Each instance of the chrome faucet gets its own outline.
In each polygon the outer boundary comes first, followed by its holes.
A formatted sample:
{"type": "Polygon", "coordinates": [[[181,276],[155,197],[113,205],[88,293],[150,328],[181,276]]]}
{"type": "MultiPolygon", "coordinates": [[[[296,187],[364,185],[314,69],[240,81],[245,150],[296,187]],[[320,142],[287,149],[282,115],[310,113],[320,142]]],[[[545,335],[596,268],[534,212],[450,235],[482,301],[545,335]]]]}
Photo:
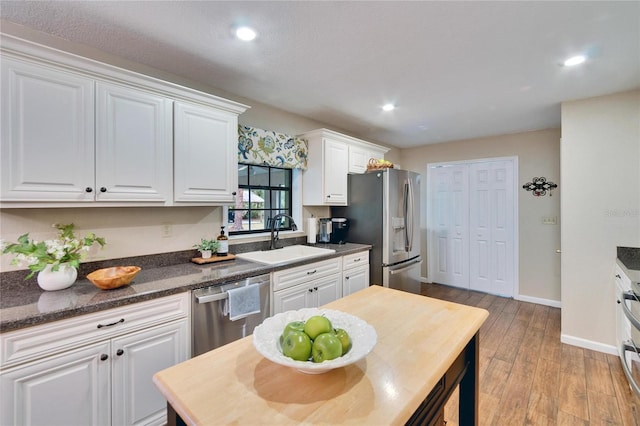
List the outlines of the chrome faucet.
{"type": "Polygon", "coordinates": [[[279,223],[280,219],[284,217],[289,218],[291,225],[291,229],[296,232],[297,226],[294,221],[293,217],[283,213],[275,215],[272,219],[270,232],[271,231],[269,251],[276,248],[276,242],[279,238],[279,233],[280,227],[276,231],[275,228],[276,223],[279,223]],[[276,232],[274,236],[274,231],[276,232]]]}

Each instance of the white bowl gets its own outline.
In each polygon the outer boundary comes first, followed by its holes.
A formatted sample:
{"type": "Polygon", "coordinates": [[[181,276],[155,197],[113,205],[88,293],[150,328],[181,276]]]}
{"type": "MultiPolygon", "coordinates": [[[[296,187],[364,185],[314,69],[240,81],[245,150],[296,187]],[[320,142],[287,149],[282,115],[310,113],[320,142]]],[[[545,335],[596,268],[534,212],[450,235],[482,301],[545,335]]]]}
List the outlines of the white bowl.
{"type": "Polygon", "coordinates": [[[357,362],[371,352],[377,341],[377,334],[374,328],[363,320],[355,316],[340,311],[318,308],[307,308],[294,311],[289,311],[277,314],[264,320],[261,324],[254,329],[253,336],[253,343],[258,352],[266,358],[275,363],[294,368],[302,372],[310,374],[319,374],[357,362]],[[341,328],[347,331],[352,341],[352,347],[345,355],[338,358],[320,363],[316,363],[309,361],[297,361],[282,354],[279,340],[285,326],[291,321],[305,321],[313,315],[324,315],[330,320],[334,328],[341,328]]]}

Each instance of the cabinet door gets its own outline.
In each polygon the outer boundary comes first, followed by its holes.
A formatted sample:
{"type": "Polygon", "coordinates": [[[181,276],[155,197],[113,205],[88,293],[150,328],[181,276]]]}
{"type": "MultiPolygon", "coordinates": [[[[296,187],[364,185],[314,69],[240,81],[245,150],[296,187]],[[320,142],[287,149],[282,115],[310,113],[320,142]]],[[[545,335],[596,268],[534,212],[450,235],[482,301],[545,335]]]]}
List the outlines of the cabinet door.
{"type": "Polygon", "coordinates": [[[286,290],[279,291],[274,293],[274,315],[283,312],[291,310],[296,310],[308,307],[308,299],[311,293],[309,290],[308,286],[303,284],[286,290]]]}
{"type": "Polygon", "coordinates": [[[112,377],[113,425],[166,424],[166,401],[152,382],[152,376],[157,372],[179,363],[188,359],[189,340],[188,335],[188,322],[186,318],[171,323],[113,339],[112,344],[113,372],[112,377]]]}
{"type": "Polygon", "coordinates": [[[175,102],[174,171],[174,201],[179,202],[204,203],[233,203],[237,184],[237,115],[212,108],[179,102],[175,102]]]}
{"type": "Polygon", "coordinates": [[[92,80],[69,72],[3,57],[1,63],[1,80],[2,84],[1,99],[1,148],[0,152],[1,176],[0,197],[1,201],[93,201],[94,171],[94,84],[92,80]]]}
{"type": "Polygon", "coordinates": [[[353,268],[344,272],[343,281],[343,297],[368,287],[370,282],[369,269],[369,265],[365,265],[353,268]]]}
{"type": "Polygon", "coordinates": [[[325,199],[325,204],[330,205],[347,205],[347,186],[348,164],[348,146],[344,143],[324,138],[324,153],[323,176],[324,186],[323,192],[325,199]]]}
{"type": "Polygon", "coordinates": [[[367,168],[367,164],[370,158],[369,151],[363,147],[358,146],[350,145],[348,149],[349,155],[349,173],[353,173],[360,174],[365,173],[367,168]]]}
{"type": "Polygon", "coordinates": [[[330,276],[317,280],[312,283],[312,287],[315,300],[314,300],[312,305],[307,307],[319,307],[336,300],[342,297],[342,274],[335,274],[330,276]]]}
{"type": "Polygon", "coordinates": [[[110,361],[110,346],[107,341],[67,352],[62,355],[28,363],[16,368],[4,371],[0,376],[1,405],[0,416],[0,425],[60,425],[64,426],[75,425],[107,425],[111,424],[110,361]]]}
{"type": "Polygon", "coordinates": [[[151,201],[166,202],[171,200],[172,192],[172,159],[173,141],[172,129],[173,121],[172,100],[140,90],[104,83],[96,83],[96,165],[95,192],[97,201],[151,201]]]}

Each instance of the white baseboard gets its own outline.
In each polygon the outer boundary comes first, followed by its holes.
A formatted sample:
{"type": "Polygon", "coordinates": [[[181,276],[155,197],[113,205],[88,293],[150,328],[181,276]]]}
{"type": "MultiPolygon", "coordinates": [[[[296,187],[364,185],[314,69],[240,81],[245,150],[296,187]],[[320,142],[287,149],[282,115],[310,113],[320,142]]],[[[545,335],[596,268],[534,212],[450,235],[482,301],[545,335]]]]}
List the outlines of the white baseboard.
{"type": "Polygon", "coordinates": [[[529,296],[522,295],[514,296],[514,299],[521,301],[538,304],[557,308],[561,308],[561,302],[553,300],[533,297],[529,296]]]}
{"type": "Polygon", "coordinates": [[[561,342],[571,345],[596,351],[614,355],[618,355],[617,349],[614,345],[610,345],[592,341],[572,336],[561,334],[561,342]]]}

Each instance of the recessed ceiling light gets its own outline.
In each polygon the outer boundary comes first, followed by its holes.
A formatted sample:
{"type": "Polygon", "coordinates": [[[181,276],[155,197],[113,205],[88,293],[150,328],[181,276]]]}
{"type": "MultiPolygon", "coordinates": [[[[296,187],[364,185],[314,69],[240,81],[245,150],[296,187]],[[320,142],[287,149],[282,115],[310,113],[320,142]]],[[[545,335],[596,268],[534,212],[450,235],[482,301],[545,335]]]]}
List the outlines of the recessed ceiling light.
{"type": "Polygon", "coordinates": [[[252,29],[248,27],[239,27],[236,31],[236,35],[240,40],[247,41],[251,41],[255,39],[257,34],[256,34],[255,30],[252,29]]]}
{"type": "Polygon", "coordinates": [[[578,65],[586,61],[586,57],[582,55],[578,55],[569,58],[564,61],[564,66],[568,66],[569,67],[578,65]]]}
{"type": "Polygon", "coordinates": [[[395,109],[395,105],[390,103],[383,105],[382,108],[385,111],[391,111],[395,109]]]}

